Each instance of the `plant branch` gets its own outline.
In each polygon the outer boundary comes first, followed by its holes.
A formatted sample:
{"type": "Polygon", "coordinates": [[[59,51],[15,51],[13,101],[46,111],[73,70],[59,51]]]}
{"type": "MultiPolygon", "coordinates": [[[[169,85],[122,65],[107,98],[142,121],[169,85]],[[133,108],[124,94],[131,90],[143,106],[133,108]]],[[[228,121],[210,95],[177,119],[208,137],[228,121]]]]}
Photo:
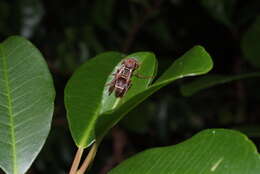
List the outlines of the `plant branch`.
{"type": "Polygon", "coordinates": [[[92,146],[88,154],[79,170],[78,169],[77,174],[84,174],[85,172],[88,168],[91,163],[94,159],[98,148],[98,144],[96,141],[92,146]]]}
{"type": "Polygon", "coordinates": [[[71,167],[69,174],[76,174],[80,161],[84,150],[84,148],[79,147],[74,158],[74,160],[71,167]]]}

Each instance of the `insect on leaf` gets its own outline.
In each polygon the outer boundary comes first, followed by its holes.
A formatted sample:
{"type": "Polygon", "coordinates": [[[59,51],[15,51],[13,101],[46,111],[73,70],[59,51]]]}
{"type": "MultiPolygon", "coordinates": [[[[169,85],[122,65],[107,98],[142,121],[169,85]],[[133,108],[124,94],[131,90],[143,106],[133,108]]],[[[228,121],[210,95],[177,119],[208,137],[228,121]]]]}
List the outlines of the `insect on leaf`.
{"type": "Polygon", "coordinates": [[[96,121],[101,114],[106,112],[110,112],[125,102],[138,91],[143,90],[147,88],[152,79],[143,79],[141,80],[135,77],[132,78],[132,86],[123,97],[118,100],[113,92],[110,96],[108,90],[109,86],[107,85],[113,79],[113,75],[120,66],[123,59],[130,57],[134,58],[140,62],[140,67],[136,72],[145,75],[152,76],[156,68],[156,61],[154,55],[148,52],[141,52],[125,56],[117,52],[107,52],[98,55],[81,66],[73,75],[66,86],[65,93],[65,104],[71,132],[76,145],[80,147],[86,147],[92,144],[95,139],[95,129],[96,121]]]}

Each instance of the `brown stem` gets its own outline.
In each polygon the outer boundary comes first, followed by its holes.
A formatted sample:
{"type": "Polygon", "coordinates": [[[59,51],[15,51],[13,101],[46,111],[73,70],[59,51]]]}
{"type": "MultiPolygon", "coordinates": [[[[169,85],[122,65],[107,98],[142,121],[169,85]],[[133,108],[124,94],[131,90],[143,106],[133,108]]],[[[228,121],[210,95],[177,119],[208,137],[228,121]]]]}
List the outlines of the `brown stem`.
{"type": "Polygon", "coordinates": [[[77,174],[84,174],[87,169],[91,163],[94,159],[97,151],[98,146],[97,142],[95,143],[94,143],[89,152],[82,165],[78,171],[77,170],[77,174]]]}
{"type": "Polygon", "coordinates": [[[124,131],[117,127],[113,128],[111,133],[113,138],[113,144],[112,149],[113,147],[113,153],[112,157],[108,159],[108,160],[104,166],[99,173],[102,174],[107,174],[109,170],[113,168],[116,164],[120,163],[124,158],[123,152],[127,143],[127,137],[124,131]]]}
{"type": "Polygon", "coordinates": [[[74,160],[71,167],[69,174],[76,174],[80,161],[84,150],[84,148],[79,147],[74,158],[74,160]]]}

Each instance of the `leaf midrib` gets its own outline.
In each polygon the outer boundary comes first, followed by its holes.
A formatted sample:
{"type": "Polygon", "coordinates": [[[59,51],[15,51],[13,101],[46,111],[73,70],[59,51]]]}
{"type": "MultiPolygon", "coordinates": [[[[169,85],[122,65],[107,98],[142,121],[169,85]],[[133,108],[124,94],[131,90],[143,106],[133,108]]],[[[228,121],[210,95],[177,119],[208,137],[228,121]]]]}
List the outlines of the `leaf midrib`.
{"type": "Polygon", "coordinates": [[[11,143],[12,149],[13,163],[13,167],[12,169],[14,174],[17,174],[16,154],[15,132],[14,128],[13,124],[14,125],[13,113],[12,99],[10,89],[10,85],[8,75],[8,71],[7,58],[4,52],[3,45],[0,45],[0,51],[2,52],[2,56],[3,74],[4,81],[7,95],[8,106],[8,110],[10,126],[11,143]]]}

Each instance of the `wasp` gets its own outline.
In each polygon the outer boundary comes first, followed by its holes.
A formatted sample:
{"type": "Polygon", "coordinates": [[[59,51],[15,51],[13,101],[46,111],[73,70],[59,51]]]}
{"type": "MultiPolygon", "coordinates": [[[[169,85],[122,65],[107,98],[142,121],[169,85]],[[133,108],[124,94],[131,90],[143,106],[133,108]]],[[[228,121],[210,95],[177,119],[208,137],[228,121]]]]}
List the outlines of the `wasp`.
{"type": "MultiPolygon", "coordinates": [[[[112,81],[106,85],[109,85],[109,90],[108,88],[109,96],[114,90],[115,92],[115,96],[120,98],[124,96],[131,86],[132,85],[131,80],[131,78],[134,74],[134,71],[139,68],[140,64],[136,59],[132,58],[127,58],[122,61],[121,66],[117,69],[115,73],[113,73],[114,76],[112,81]]],[[[140,78],[152,78],[150,77],[142,77],[139,75],[135,74],[135,76],[139,77],[140,78]]]]}

